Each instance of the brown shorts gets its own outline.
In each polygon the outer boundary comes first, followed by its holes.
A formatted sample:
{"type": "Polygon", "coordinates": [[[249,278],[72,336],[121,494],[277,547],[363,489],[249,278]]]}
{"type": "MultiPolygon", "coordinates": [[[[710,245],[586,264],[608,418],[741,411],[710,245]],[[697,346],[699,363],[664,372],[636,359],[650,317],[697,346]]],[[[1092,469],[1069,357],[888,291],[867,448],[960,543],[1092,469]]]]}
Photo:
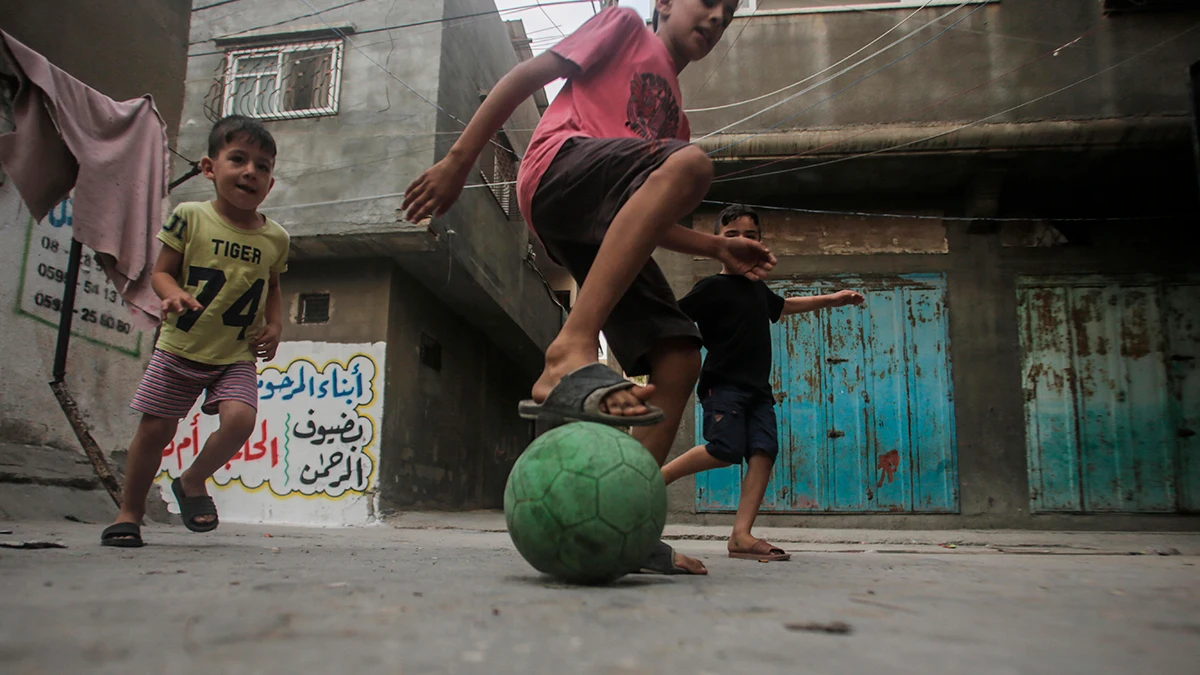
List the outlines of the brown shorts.
{"type": "MultiPolygon", "coordinates": [[[[606,139],[576,137],[565,142],[542,177],[532,200],[532,223],[552,259],[567,269],[582,287],[610,224],[622,206],[656,169],[672,154],[689,144],[678,140],[606,139]]],[[[609,347],[628,375],[650,374],[649,354],[661,340],[678,337],[693,338],[699,347],[702,339],[696,325],[678,306],[674,293],[658,265],[650,258],[618,302],[603,329],[609,347]]]]}

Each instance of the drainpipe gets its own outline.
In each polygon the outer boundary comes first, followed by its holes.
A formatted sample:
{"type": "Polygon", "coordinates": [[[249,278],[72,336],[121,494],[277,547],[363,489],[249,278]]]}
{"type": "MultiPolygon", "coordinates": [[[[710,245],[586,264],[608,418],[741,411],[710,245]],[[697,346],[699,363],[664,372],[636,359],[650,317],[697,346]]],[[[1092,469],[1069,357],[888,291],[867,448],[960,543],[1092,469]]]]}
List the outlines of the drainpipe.
{"type": "Polygon", "coordinates": [[[1186,116],[1177,116],[1084,120],[1051,120],[1016,123],[983,124],[962,128],[960,124],[910,125],[870,125],[752,134],[722,134],[699,141],[697,145],[718,160],[740,160],[773,159],[803,153],[807,158],[852,155],[895,149],[888,154],[968,154],[1016,150],[1062,149],[1091,150],[1101,148],[1119,149],[1174,146],[1194,140],[1192,126],[1186,116]]]}

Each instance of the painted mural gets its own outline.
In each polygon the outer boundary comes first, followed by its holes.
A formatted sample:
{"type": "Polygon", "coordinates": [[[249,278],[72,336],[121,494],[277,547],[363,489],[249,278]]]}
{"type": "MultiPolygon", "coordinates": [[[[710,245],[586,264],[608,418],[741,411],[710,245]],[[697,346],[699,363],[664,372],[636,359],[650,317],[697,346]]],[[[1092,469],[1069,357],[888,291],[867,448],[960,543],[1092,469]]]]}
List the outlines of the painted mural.
{"type": "MultiPolygon", "coordinates": [[[[255,431],[239,452],[210,480],[210,489],[223,521],[236,522],[338,525],[368,524],[374,520],[383,396],[384,343],[346,344],[303,342],[282,342],[274,361],[259,363],[259,412],[255,431]]],[[[178,512],[168,485],[188,467],[218,423],[217,417],[201,414],[199,402],[181,423],[174,439],[164,450],[158,482],[172,512],[178,512]]]]}

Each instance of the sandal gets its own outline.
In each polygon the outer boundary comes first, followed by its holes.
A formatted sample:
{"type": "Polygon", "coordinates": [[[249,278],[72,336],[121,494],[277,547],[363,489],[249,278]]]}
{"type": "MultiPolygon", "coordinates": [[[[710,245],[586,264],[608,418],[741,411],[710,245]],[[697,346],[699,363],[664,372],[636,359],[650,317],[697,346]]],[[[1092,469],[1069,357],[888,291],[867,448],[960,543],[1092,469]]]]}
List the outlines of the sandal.
{"type": "Polygon", "coordinates": [[[553,388],[544,402],[539,404],[531,400],[521,401],[518,408],[519,415],[524,419],[543,419],[553,421],[577,421],[594,422],[618,427],[641,426],[652,426],[663,421],[665,415],[661,409],[647,404],[649,412],[635,416],[615,415],[603,412],[600,408],[602,401],[611,393],[631,389],[636,386],[603,364],[593,363],[569,373],[553,388]]]}
{"type": "Polygon", "coordinates": [[[137,523],[121,522],[109,526],[103,530],[101,537],[101,545],[106,546],[131,548],[144,546],[140,531],[140,527],[137,523]]]}
{"type": "Polygon", "coordinates": [[[177,500],[185,527],[191,531],[200,533],[209,532],[217,528],[219,524],[215,504],[209,495],[189,497],[183,491],[180,479],[175,478],[170,486],[177,500]],[[215,518],[210,522],[200,523],[195,521],[196,517],[210,515],[215,518]]]}
{"type": "Polygon", "coordinates": [[[659,541],[653,548],[647,559],[636,569],[629,573],[634,574],[681,575],[694,574],[688,570],[675,564],[675,553],[672,547],[663,541],[659,541]]]}
{"type": "Polygon", "coordinates": [[[729,557],[737,559],[754,560],[762,562],[780,562],[790,560],[791,555],[784,550],[774,546],[763,540],[759,539],[749,550],[735,551],[729,551],[729,557]]]}

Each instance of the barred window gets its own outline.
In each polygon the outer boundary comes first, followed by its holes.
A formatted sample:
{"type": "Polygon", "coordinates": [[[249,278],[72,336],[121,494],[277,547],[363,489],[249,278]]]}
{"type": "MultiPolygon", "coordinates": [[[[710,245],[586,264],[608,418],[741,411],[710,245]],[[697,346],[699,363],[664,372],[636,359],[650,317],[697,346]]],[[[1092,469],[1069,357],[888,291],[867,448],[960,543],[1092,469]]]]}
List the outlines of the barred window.
{"type": "Polygon", "coordinates": [[[517,202],[515,184],[519,161],[506,134],[500,130],[481,154],[480,165],[484,180],[488,184],[493,195],[508,218],[514,220],[521,219],[517,202]]]}
{"type": "Polygon", "coordinates": [[[337,114],[343,49],[342,41],[321,41],[232,51],[227,56],[225,64],[222,115],[239,114],[262,119],[288,119],[337,114]]]}

